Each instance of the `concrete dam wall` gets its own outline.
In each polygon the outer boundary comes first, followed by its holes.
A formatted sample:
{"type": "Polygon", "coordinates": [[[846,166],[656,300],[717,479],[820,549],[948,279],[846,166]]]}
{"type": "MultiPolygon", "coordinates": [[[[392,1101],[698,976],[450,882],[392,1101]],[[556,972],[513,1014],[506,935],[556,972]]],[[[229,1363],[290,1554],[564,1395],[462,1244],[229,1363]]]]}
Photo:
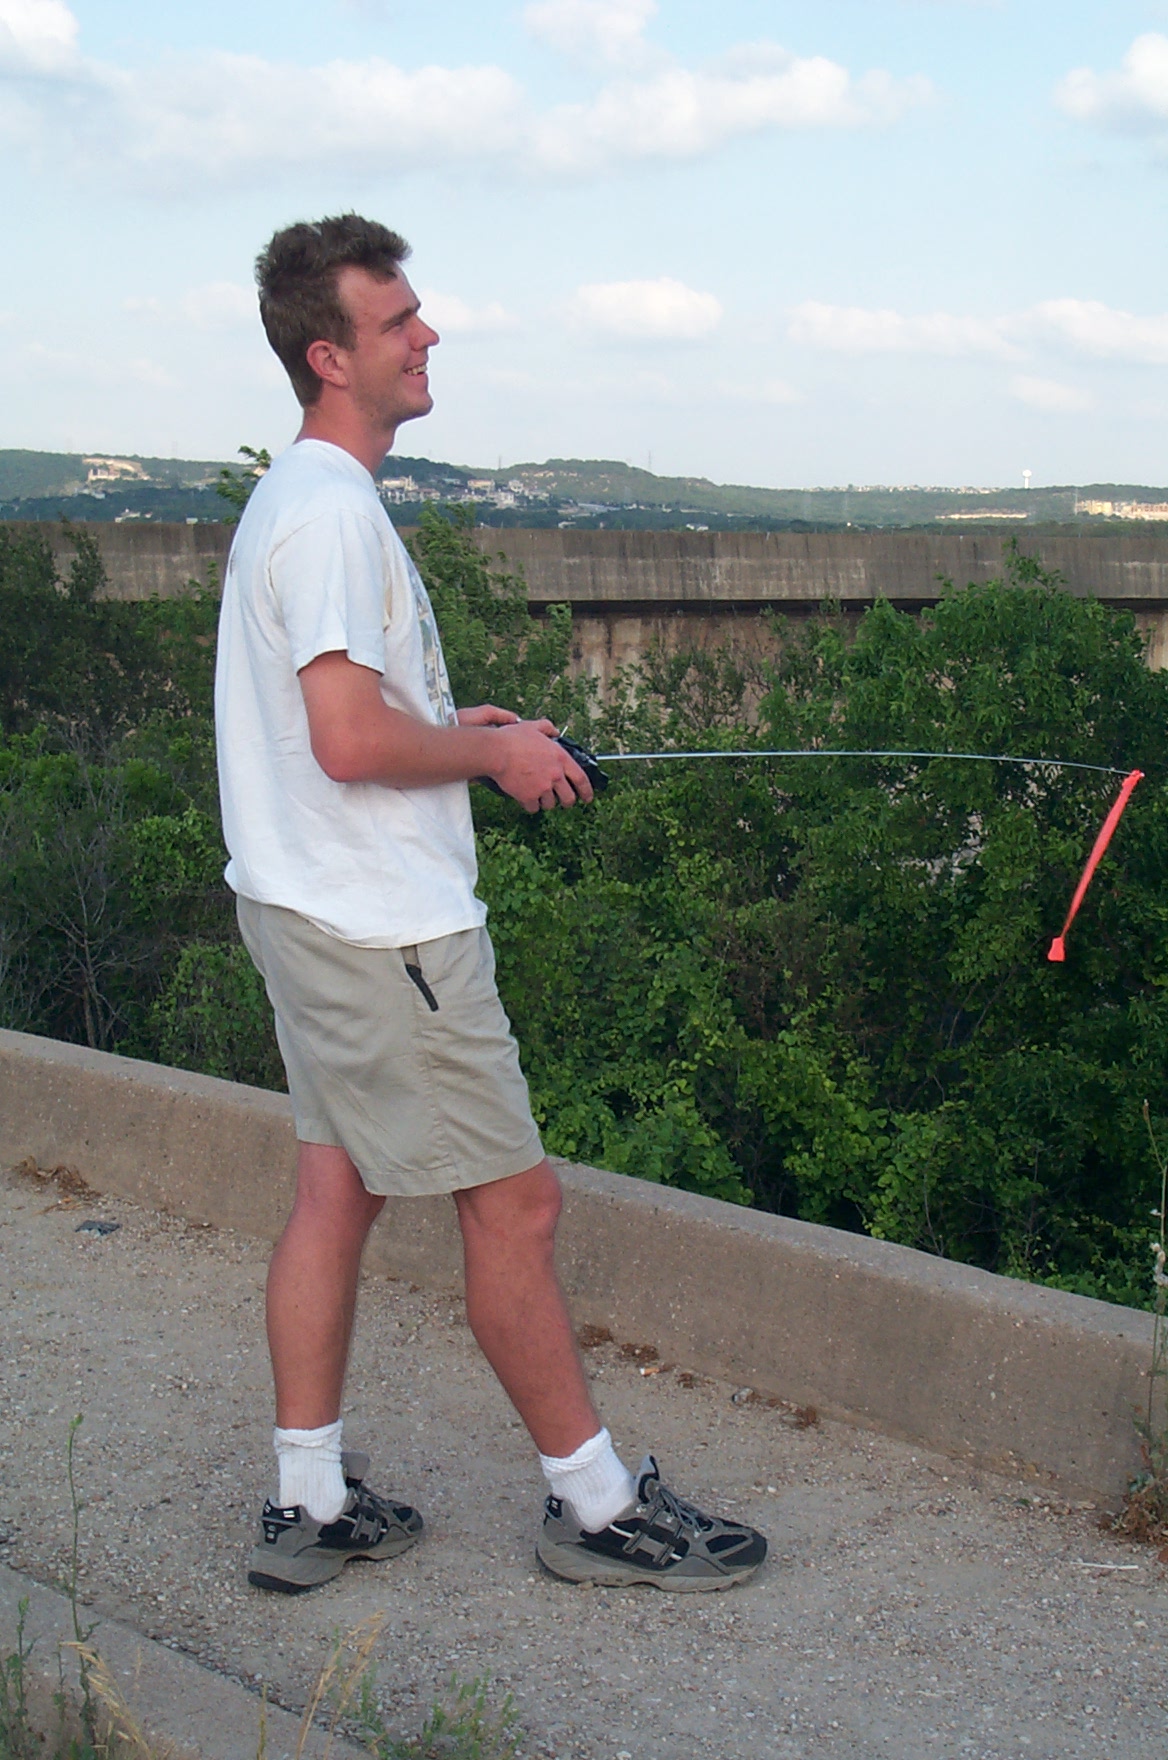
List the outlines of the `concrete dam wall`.
{"type": "MultiPolygon", "coordinates": [[[[655,642],[669,649],[732,643],[744,654],[770,649],[775,639],[763,612],[794,617],[813,615],[824,601],[836,602],[846,616],[858,616],[881,597],[908,611],[936,603],[944,579],[963,585],[1001,576],[1008,533],[919,531],[775,533],[478,528],[475,539],[498,566],[523,572],[533,613],[563,602],[574,610],[576,664],[606,684],[616,667],[635,661],[655,642]]],[[[1168,529],[1137,533],[1018,534],[1023,551],[1063,576],[1068,592],[1131,609],[1147,636],[1149,665],[1168,666],[1168,529]]],[[[222,578],[231,536],[230,526],[129,522],[40,527],[63,562],[75,547],[70,533],[82,529],[98,541],[114,596],[130,599],[182,591],[190,580],[213,584],[222,578]]]]}

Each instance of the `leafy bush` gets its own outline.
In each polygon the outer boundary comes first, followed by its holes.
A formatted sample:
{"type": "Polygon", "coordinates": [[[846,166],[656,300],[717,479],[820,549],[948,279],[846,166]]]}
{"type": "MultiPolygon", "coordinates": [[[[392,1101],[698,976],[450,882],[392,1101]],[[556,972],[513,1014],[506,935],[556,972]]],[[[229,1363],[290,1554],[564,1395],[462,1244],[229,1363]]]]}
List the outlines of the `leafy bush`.
{"type": "Polygon", "coordinates": [[[9,735],[46,727],[89,751],[158,715],[181,717],[209,710],[217,600],[214,593],[193,583],[184,597],[133,604],[100,596],[108,586],[96,540],[80,530],[70,534],[77,551],[66,577],[60,577],[47,537],[37,530],[0,526],[0,617],[6,636],[0,655],[0,731],[9,735]]]}
{"type": "MultiPolygon", "coordinates": [[[[982,1266],[1144,1305],[1147,1214],[1156,1197],[1142,1144],[1142,1101],[1168,1113],[1168,807],[1164,762],[1168,676],[1149,672],[1131,617],[1070,596],[1033,564],[1015,556],[1006,581],[947,592],[919,618],[877,604],[852,634],[832,615],[776,632],[769,666],[725,653],[648,657],[602,708],[570,671],[568,614],[530,619],[521,580],[493,568],[462,519],[428,511],[414,548],[437,608],[457,698],[550,712],[602,749],[762,748],[1009,753],[1147,771],[1069,942],[1065,966],[1044,957],[1117,779],[1081,770],[870,757],[614,765],[612,786],[593,808],[529,819],[510,803],[476,790],[483,895],[489,903],[502,993],[517,1029],[539,1118],[552,1151],[658,1181],[888,1238],[982,1266]]],[[[203,598],[106,609],[95,552],[61,582],[44,547],[0,539],[0,596],[20,639],[5,660],[0,780],[0,1016],[4,1023],[275,1086],[281,1080],[264,992],[239,946],[223,881],[209,729],[210,608],[203,598]]]]}
{"type": "Polygon", "coordinates": [[[483,874],[504,988],[553,1149],[731,1195],[726,1163],[758,1204],[1089,1293],[1145,1303],[1146,1214],[1153,1197],[1140,1139],[1142,1099],[1165,1105],[1165,865],[1168,837],[1163,757],[1168,678],[1148,672],[1131,618],[1070,597],[1022,560],[1008,582],[948,592],[935,611],[916,618],[877,605],[851,642],[830,617],[784,637],[756,718],[738,712],[753,684],[719,657],[657,659],[626,683],[608,724],[638,749],[699,746],[1016,752],[1148,771],[1058,968],[1044,957],[1117,779],[1041,767],[839,759],[614,766],[615,782],[595,812],[556,815],[486,839],[483,874]]]}
{"type": "MultiPolygon", "coordinates": [[[[234,945],[231,902],[223,883],[211,720],[216,598],[197,586],[181,598],[131,603],[107,600],[101,558],[91,538],[79,533],[77,558],[63,580],[43,536],[0,527],[0,604],[13,638],[4,651],[0,703],[0,1024],[148,1057],[184,1043],[165,1002],[187,942],[234,945]]],[[[275,1067],[257,1048],[244,1063],[249,1070],[275,1067]]]]}

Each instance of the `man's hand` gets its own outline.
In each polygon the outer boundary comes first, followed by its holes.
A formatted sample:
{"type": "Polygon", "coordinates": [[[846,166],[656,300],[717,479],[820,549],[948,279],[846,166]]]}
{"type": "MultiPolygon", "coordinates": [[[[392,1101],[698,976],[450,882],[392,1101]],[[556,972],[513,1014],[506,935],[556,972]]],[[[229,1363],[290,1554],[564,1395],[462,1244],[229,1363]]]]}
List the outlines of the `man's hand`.
{"type": "Polygon", "coordinates": [[[475,707],[460,709],[455,713],[459,726],[470,726],[479,727],[513,725],[521,718],[514,712],[489,704],[475,707]]]}
{"type": "Polygon", "coordinates": [[[584,771],[555,741],[558,730],[550,720],[543,719],[533,722],[515,721],[507,725],[497,724],[491,741],[497,746],[498,759],[485,770],[504,791],[518,801],[528,813],[575,805],[577,798],[589,803],[593,798],[593,790],[584,771]]]}
{"type": "Polygon", "coordinates": [[[558,729],[547,719],[525,723],[513,712],[488,704],[457,711],[457,719],[461,726],[525,729],[539,734],[541,740],[534,743],[528,740],[501,749],[506,775],[494,767],[485,773],[529,812],[574,805],[577,799],[592,800],[593,792],[585,774],[578,764],[555,744],[558,729]]]}

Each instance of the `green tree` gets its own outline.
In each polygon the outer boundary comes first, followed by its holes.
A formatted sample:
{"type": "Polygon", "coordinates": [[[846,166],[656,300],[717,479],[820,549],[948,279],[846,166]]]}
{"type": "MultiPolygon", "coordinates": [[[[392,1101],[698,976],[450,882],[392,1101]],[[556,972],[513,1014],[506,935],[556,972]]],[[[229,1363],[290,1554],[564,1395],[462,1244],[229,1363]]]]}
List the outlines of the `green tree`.
{"type": "Polygon", "coordinates": [[[156,716],[177,718],[205,711],[209,704],[217,601],[214,593],[195,584],[181,597],[138,604],[112,599],[96,540],[81,530],[66,528],[76,553],[66,575],[60,575],[47,536],[36,530],[0,526],[0,612],[6,636],[0,655],[0,731],[11,734],[44,727],[57,739],[92,751],[156,716]]]}
{"type": "Polygon", "coordinates": [[[249,464],[239,471],[224,466],[218,473],[215,488],[216,492],[232,511],[227,517],[230,524],[237,522],[258,482],[271,466],[271,455],[266,448],[253,448],[244,443],[236,450],[249,464]]]}
{"type": "Polygon", "coordinates": [[[1022,561],[1005,582],[951,592],[920,619],[877,605],[851,641],[834,619],[786,633],[758,715],[746,712],[754,682],[721,657],[656,659],[627,681],[608,728],[644,744],[1002,751],[1147,770],[1070,943],[1066,967],[1044,958],[1116,781],[1065,770],[937,761],[817,760],[622,767],[597,810],[517,827],[483,862],[503,985],[554,1147],[614,1166],[618,1153],[603,1105],[630,1134],[647,1110],[641,1060],[655,1072],[654,1107],[672,1109],[679,1125],[661,1176],[695,1183],[679,1146],[698,1140],[683,1124],[691,1107],[757,1203],[1089,1292],[1144,1300],[1144,1211],[1151,1200],[1139,1105],[1168,1105],[1164,935],[1168,805],[1164,784],[1168,678],[1148,671],[1132,618],[1074,598],[1022,561]],[[527,849],[522,892],[514,868],[516,841],[527,849]]]}

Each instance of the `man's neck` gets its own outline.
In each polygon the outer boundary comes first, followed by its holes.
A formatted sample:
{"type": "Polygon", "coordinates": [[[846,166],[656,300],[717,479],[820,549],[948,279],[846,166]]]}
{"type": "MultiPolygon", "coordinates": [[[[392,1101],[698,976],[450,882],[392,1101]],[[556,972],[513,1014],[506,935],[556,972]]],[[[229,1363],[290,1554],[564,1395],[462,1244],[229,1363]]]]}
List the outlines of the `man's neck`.
{"type": "Polygon", "coordinates": [[[346,451],[374,475],[386,456],[392,449],[397,431],[374,430],[349,408],[330,409],[315,405],[306,409],[297,440],[312,439],[328,442],[346,451]]]}

